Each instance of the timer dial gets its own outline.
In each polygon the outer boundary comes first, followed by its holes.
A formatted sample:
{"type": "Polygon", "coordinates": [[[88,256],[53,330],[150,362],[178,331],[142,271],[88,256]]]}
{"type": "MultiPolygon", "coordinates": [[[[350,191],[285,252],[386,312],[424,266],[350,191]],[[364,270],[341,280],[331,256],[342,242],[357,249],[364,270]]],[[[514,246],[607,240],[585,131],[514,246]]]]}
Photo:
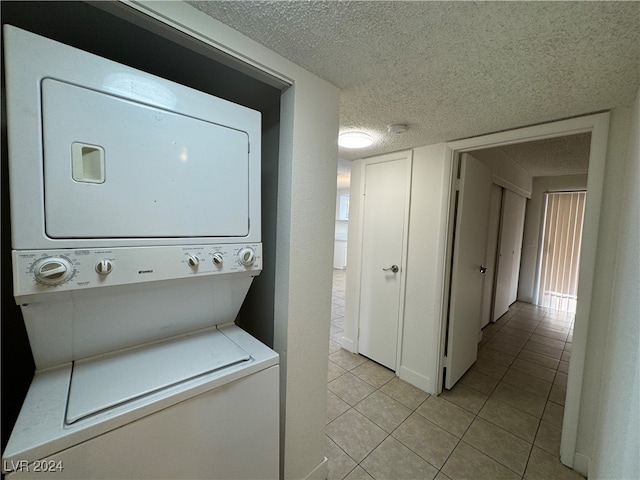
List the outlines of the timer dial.
{"type": "Polygon", "coordinates": [[[239,263],[246,267],[252,266],[256,258],[256,254],[254,249],[250,247],[245,247],[240,250],[238,254],[239,263]]]}
{"type": "Polygon", "coordinates": [[[53,286],[62,284],[70,278],[73,273],[73,267],[71,263],[68,259],[61,257],[46,257],[36,262],[34,266],[33,273],[36,280],[40,283],[53,286]]]}

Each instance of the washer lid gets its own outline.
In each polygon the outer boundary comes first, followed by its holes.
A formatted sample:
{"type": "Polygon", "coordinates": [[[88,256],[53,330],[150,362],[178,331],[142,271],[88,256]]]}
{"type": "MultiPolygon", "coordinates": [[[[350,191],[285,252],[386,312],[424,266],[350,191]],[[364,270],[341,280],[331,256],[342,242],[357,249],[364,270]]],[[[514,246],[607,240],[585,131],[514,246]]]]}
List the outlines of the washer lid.
{"type": "Polygon", "coordinates": [[[203,375],[242,362],[250,360],[250,355],[218,330],[213,330],[88,359],[74,362],[67,404],[66,423],[68,425],[95,414],[198,376],[203,375]]]}

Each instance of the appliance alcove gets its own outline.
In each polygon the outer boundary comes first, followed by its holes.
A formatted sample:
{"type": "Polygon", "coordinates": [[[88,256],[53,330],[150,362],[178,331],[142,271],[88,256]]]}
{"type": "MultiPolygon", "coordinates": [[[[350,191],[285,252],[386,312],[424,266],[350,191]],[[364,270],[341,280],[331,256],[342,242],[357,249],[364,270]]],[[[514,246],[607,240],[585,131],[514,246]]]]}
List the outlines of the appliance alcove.
{"type": "MultiPolygon", "coordinates": [[[[251,334],[269,346],[273,346],[273,300],[275,285],[275,245],[280,97],[282,84],[279,88],[241,72],[228,64],[228,59],[215,60],[216,53],[194,40],[185,39],[183,34],[162,27],[163,36],[151,32],[158,26],[154,20],[139,15],[124,5],[92,5],[82,2],[8,2],[2,6],[2,24],[9,24],[135,68],[260,111],[262,116],[262,239],[265,259],[262,274],[255,279],[236,322],[251,334]],[[107,7],[115,12],[106,12],[107,7]]],[[[4,449],[33,376],[34,365],[20,309],[14,302],[11,284],[11,252],[7,164],[4,66],[3,65],[2,116],[2,264],[2,355],[2,451],[4,449]]]]}

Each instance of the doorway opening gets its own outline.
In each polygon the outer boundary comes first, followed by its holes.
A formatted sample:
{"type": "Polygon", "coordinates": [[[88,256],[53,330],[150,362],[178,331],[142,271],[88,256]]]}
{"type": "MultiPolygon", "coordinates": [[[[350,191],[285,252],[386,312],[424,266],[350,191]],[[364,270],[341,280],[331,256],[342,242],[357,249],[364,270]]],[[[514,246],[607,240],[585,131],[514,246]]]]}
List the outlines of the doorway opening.
{"type": "Polygon", "coordinates": [[[336,210],[334,232],[334,243],[331,316],[329,350],[331,354],[340,350],[344,329],[345,293],[346,287],[347,250],[349,227],[350,190],[351,178],[351,161],[339,158],[337,167],[336,210]]]}
{"type": "Polygon", "coordinates": [[[536,298],[536,305],[568,313],[575,313],[577,301],[577,292],[579,269],[579,263],[586,197],[586,191],[572,191],[568,192],[548,192],[544,194],[544,215],[540,249],[536,298]]]}
{"type": "MultiPolygon", "coordinates": [[[[582,243],[581,247],[579,289],[581,297],[587,299],[591,297],[595,274],[597,236],[603,187],[609,120],[609,114],[603,113],[540,125],[452,142],[446,145],[445,157],[450,169],[449,174],[452,184],[451,192],[455,191],[455,180],[453,175],[459,156],[463,153],[473,152],[475,156],[479,150],[498,147],[505,147],[540,140],[585,134],[589,135],[589,160],[587,186],[589,194],[586,200],[582,243]]],[[[576,311],[571,364],[568,374],[566,400],[561,439],[560,454],[562,463],[581,472],[586,472],[588,459],[576,452],[577,438],[586,350],[591,304],[586,301],[578,303],[576,311]]],[[[443,356],[449,307],[447,300],[449,296],[448,280],[452,272],[448,268],[443,278],[442,291],[443,306],[441,319],[440,342],[440,356],[438,362],[438,371],[441,372],[449,360],[443,356]]],[[[450,214],[449,230],[444,234],[446,258],[450,258],[452,251],[452,235],[453,227],[450,214]]],[[[448,203],[449,213],[454,205],[452,192],[448,203]]],[[[440,377],[437,392],[442,391],[444,380],[440,377]]],[[[540,215],[536,215],[535,222],[540,225],[540,215]]],[[[523,249],[529,246],[524,242],[523,249]]]]}

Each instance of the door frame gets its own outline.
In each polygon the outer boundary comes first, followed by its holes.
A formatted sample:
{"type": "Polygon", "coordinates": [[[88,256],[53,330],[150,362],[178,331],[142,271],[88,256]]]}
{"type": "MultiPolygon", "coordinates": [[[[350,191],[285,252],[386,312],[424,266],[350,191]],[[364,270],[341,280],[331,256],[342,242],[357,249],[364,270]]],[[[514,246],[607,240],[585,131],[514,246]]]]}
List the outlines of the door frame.
{"type": "Polygon", "coordinates": [[[354,161],[352,168],[352,179],[350,205],[349,242],[353,247],[357,246],[357,254],[349,256],[353,259],[348,268],[348,275],[352,274],[354,289],[348,294],[357,301],[345,303],[345,318],[347,318],[347,309],[352,310],[348,316],[355,319],[355,331],[351,331],[350,326],[345,323],[345,336],[342,340],[342,347],[354,353],[359,353],[360,307],[362,272],[363,237],[364,225],[364,190],[366,183],[366,165],[402,160],[408,160],[409,164],[407,184],[408,188],[405,194],[405,201],[403,225],[403,246],[400,263],[400,292],[397,347],[396,352],[396,373],[397,375],[401,364],[402,348],[402,334],[404,327],[404,317],[408,244],[410,197],[412,187],[411,182],[413,167],[413,150],[407,150],[363,159],[354,161]]]}
{"type": "Polygon", "coordinates": [[[609,112],[591,115],[450,142],[446,143],[444,159],[450,167],[449,227],[445,234],[445,267],[442,286],[442,313],[440,325],[440,353],[438,357],[437,392],[442,392],[443,385],[444,351],[449,301],[449,281],[451,273],[452,234],[453,230],[452,219],[455,213],[455,185],[460,154],[474,150],[527,142],[582,133],[591,133],[586,204],[580,260],[580,274],[578,286],[579,296],[584,300],[578,301],[574,327],[572,354],[569,368],[560,453],[562,463],[581,472],[588,471],[588,458],[583,455],[577,455],[576,450],[582,388],[591,306],[590,302],[595,275],[596,251],[603,189],[610,116],[609,112]]]}

